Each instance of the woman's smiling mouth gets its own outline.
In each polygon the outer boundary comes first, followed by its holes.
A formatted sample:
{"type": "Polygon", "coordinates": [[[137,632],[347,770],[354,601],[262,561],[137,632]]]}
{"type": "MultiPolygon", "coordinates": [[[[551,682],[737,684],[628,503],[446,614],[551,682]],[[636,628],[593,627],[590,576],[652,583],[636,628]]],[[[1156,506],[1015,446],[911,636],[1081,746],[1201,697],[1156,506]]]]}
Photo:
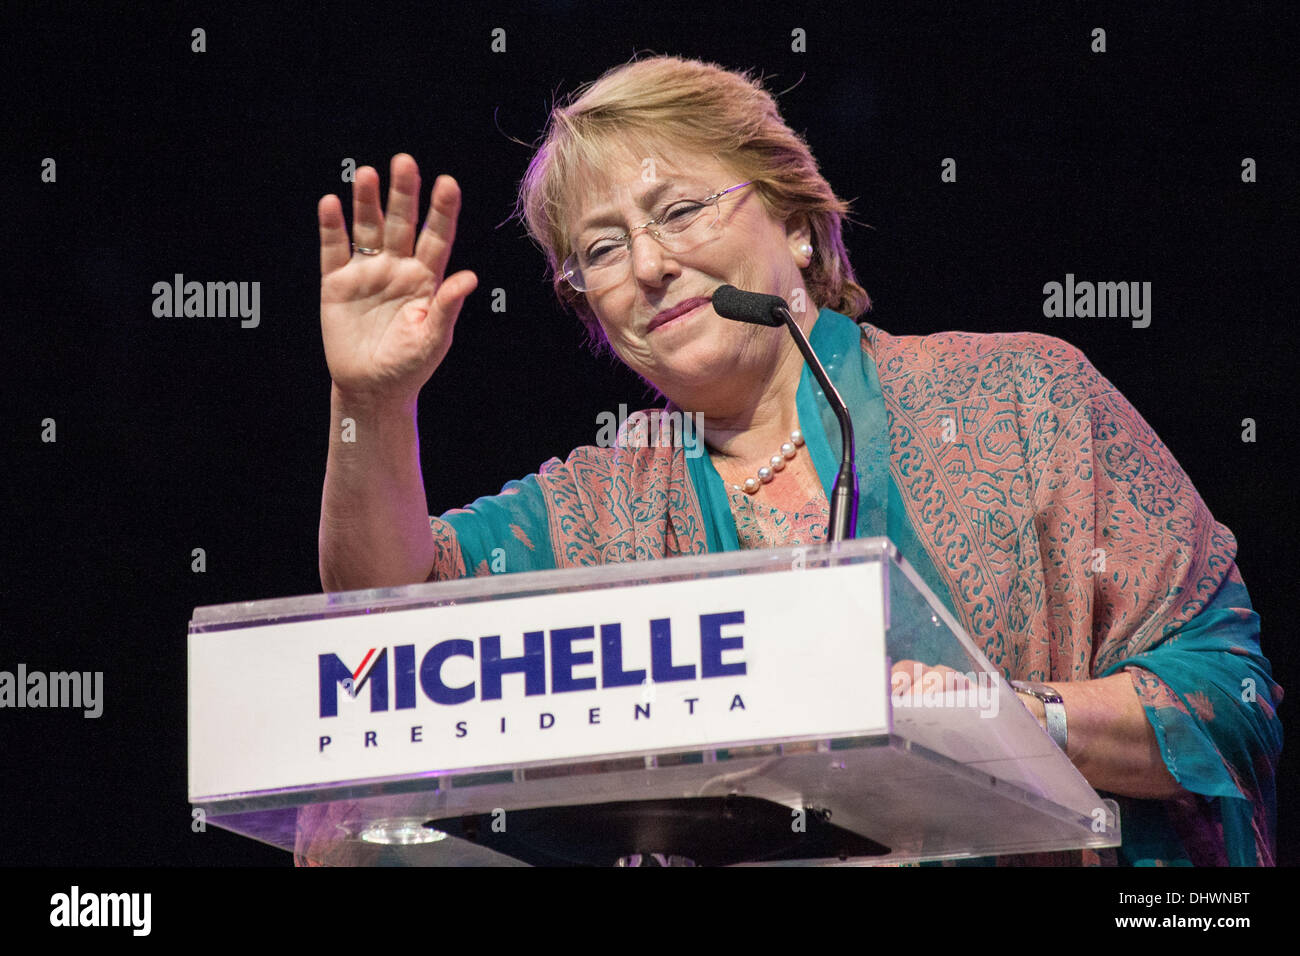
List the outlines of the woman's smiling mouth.
{"type": "Polygon", "coordinates": [[[661,312],[654,317],[647,327],[647,333],[651,332],[663,325],[689,315],[697,311],[703,306],[708,305],[712,299],[705,297],[697,297],[686,300],[670,309],[661,312]]]}

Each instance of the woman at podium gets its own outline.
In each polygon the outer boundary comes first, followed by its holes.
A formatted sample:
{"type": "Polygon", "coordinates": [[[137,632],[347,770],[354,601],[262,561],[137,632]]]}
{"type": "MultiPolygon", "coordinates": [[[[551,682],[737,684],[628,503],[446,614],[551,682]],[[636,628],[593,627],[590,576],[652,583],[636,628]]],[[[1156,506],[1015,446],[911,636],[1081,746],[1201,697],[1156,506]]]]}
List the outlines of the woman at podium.
{"type": "MultiPolygon", "coordinates": [[[[1274,853],[1274,768],[1282,737],[1274,708],[1282,696],[1259,646],[1259,621],[1236,567],[1234,535],[1214,519],[1181,467],[1129,402],[1071,344],[1032,333],[894,336],[859,319],[871,305],[848,260],[840,229],[848,211],[759,82],[709,64],[659,56],[618,67],[556,109],[521,184],[518,212],[546,256],[558,298],[582,320],[597,351],[609,351],[666,398],[664,410],[628,417],[584,446],[464,508],[429,516],[417,442],[416,397],[449,351],[459,309],[478,281],[469,270],[446,275],[461,199],[455,180],[438,176],[426,219],[419,221],[419,172],[410,155],[393,156],[387,204],[381,207],[378,173],[366,166],[355,175],[351,237],[337,196],[319,201],[322,333],[332,382],[332,424],[319,536],[322,585],[332,591],[510,571],[547,569],[819,542],[826,537],[839,427],[787,330],[730,321],[713,310],[710,296],[722,285],[783,298],[848,404],[857,438],[858,537],[888,535],[1006,678],[1024,681],[1023,698],[1094,788],[1119,796],[1125,825],[1119,863],[1269,865],[1274,853]],[[346,441],[347,419],[367,440],[346,441]]],[[[1089,851],[1071,862],[1107,862],[1089,851]]]]}

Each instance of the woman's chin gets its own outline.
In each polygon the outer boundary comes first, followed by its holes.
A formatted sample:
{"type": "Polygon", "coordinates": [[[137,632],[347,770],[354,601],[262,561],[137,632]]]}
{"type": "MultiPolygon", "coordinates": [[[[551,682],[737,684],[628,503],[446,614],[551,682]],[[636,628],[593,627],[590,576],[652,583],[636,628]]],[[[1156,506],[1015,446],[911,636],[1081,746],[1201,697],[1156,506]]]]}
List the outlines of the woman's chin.
{"type": "Polygon", "coordinates": [[[705,387],[725,390],[741,371],[739,363],[742,352],[738,344],[710,336],[693,338],[668,352],[660,352],[657,373],[649,376],[664,391],[671,390],[673,385],[683,386],[694,392],[705,387]]]}

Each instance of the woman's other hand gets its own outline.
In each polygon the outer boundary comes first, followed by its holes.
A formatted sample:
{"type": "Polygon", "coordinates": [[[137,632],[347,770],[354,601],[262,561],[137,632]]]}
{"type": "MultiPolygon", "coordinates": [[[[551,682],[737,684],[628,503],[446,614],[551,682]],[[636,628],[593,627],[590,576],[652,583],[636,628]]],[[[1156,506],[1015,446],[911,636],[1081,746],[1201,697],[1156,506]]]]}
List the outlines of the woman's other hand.
{"type": "Polygon", "coordinates": [[[912,659],[906,659],[894,663],[891,670],[891,695],[896,698],[922,694],[930,674],[939,675],[941,689],[973,689],[973,685],[967,676],[945,665],[926,665],[912,659]]]}

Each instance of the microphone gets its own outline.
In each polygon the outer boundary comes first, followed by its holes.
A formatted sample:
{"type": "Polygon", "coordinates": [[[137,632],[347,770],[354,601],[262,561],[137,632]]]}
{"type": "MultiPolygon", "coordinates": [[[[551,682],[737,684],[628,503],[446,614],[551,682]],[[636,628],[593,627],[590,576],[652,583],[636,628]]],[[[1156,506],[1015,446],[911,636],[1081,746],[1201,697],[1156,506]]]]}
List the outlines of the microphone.
{"type": "Polygon", "coordinates": [[[855,536],[859,496],[857,477],[854,467],[855,449],[853,429],[847,406],[831,382],[824,367],[813,351],[807,338],[794,320],[785,301],[778,296],[743,291],[729,285],[723,285],[713,292],[712,307],[720,317],[769,327],[786,326],[830,403],[840,425],[842,444],[841,466],[831,495],[829,541],[838,542],[855,536]]]}
{"type": "Polygon", "coordinates": [[[787,309],[786,302],[778,296],[744,291],[738,289],[730,285],[722,285],[713,293],[712,304],[716,313],[725,318],[772,327],[779,327],[785,322],[778,311],[787,309]]]}

